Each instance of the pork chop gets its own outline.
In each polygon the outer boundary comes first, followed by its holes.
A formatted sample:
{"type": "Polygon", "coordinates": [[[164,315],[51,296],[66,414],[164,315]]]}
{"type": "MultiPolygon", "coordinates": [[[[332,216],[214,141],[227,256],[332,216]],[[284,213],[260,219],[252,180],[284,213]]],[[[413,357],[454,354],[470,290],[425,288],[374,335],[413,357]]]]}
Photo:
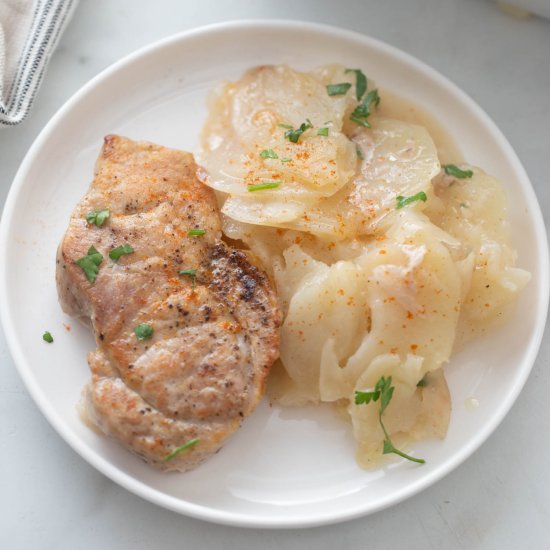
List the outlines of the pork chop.
{"type": "Polygon", "coordinates": [[[263,395],[267,374],[278,356],[280,313],[268,278],[243,251],[230,248],[221,239],[220,217],[214,193],[196,179],[196,167],[192,155],[145,142],[135,142],[119,136],[107,136],[96,166],[95,177],[88,192],[75,209],[58,252],[56,281],[61,304],[65,313],[91,321],[98,348],[87,356],[92,378],[85,391],[84,404],[87,416],[103,433],[120,441],[125,447],[160,469],[185,471],[193,468],[219,450],[226,438],[236,431],[245,417],[253,412],[263,395]]]}

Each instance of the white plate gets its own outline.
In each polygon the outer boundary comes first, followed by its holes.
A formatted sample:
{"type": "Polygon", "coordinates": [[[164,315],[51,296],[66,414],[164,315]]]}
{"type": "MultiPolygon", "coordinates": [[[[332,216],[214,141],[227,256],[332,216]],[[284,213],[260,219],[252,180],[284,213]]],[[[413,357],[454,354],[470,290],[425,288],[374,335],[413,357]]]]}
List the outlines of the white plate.
{"type": "Polygon", "coordinates": [[[129,56],[91,81],[54,116],[31,148],[18,173],[6,203],[0,233],[0,312],[10,349],[28,389],[45,416],[66,441],[92,465],[125,488],[168,509],[215,522],[254,527],[298,527],[337,522],[380,510],[412,495],[441,478],[468,457],[485,440],[507,413],[529,374],[541,340],[548,303],[548,257],[544,225],[531,185],[516,155],[493,123],[467,96],[433,70],[400,51],[362,35],[306,22],[236,22],[199,29],[164,40],[129,56]],[[350,428],[326,408],[285,410],[263,404],[218,454],[194,472],[180,475],[158,473],[110,441],[90,431],[80,420],[74,407],[89,376],[85,353],[95,347],[91,333],[60,311],[54,281],[56,249],[72,211],[91,181],[94,162],[105,134],[118,133],[182,149],[194,150],[205,113],[206,93],[223,78],[236,78],[248,67],[265,63],[288,63],[300,70],[331,62],[362,68],[383,88],[393,90],[421,104],[452,129],[466,159],[503,179],[512,208],[510,212],[520,265],[533,273],[533,280],[522,294],[517,312],[507,325],[455,356],[447,370],[454,406],[447,439],[418,444],[414,451],[428,460],[424,467],[401,461],[371,473],[356,467],[350,428]],[[472,412],[464,405],[468,397],[478,398],[480,406],[472,412]],[[56,340],[52,346],[42,342],[43,330],[50,330],[56,340]]]}

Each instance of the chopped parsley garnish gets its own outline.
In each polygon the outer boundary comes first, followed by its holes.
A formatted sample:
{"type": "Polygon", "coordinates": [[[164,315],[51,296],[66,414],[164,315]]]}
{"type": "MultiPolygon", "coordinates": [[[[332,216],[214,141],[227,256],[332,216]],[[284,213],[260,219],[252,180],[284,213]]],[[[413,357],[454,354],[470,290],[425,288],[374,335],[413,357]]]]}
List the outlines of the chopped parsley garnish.
{"type": "Polygon", "coordinates": [[[42,337],[45,342],[49,343],[53,343],[54,341],[54,340],[50,332],[49,331],[45,331],[42,337]]]}
{"type": "Polygon", "coordinates": [[[181,270],[177,273],[180,275],[186,275],[192,277],[192,286],[193,290],[195,289],[196,285],[196,277],[197,269],[187,269],[185,270],[181,270]]]}
{"type": "Polygon", "coordinates": [[[359,69],[348,69],[344,72],[348,73],[353,72],[356,76],[356,95],[357,101],[361,101],[361,99],[365,93],[367,89],[367,79],[363,72],[359,69]]]}
{"type": "Polygon", "coordinates": [[[107,209],[101,209],[103,210],[93,211],[86,214],[86,219],[88,224],[94,224],[98,227],[101,227],[104,223],[110,216],[110,211],[107,209]]]}
{"type": "Polygon", "coordinates": [[[206,234],[206,230],[202,229],[191,229],[187,231],[187,235],[190,236],[202,236],[206,234]]]}
{"type": "Polygon", "coordinates": [[[391,400],[395,389],[392,385],[392,376],[385,377],[383,375],[376,383],[374,390],[370,391],[355,391],[355,405],[368,404],[380,400],[380,405],[378,417],[380,425],[385,436],[383,444],[383,454],[396,454],[408,460],[418,463],[425,463],[425,460],[413,457],[397,449],[393,444],[383,422],[382,417],[391,400]]]}
{"type": "Polygon", "coordinates": [[[278,159],[278,156],[276,152],[271,149],[267,149],[260,152],[260,156],[261,158],[278,159]]]}
{"type": "Polygon", "coordinates": [[[359,159],[364,160],[364,156],[359,146],[356,146],[356,152],[357,156],[359,159]]]}
{"type": "Polygon", "coordinates": [[[331,96],[345,95],[351,87],[351,83],[343,82],[345,83],[331,84],[327,85],[326,87],[328,95],[331,96]]]}
{"type": "Polygon", "coordinates": [[[306,121],[301,124],[299,128],[295,129],[290,129],[285,132],[284,136],[289,139],[290,142],[294,143],[298,142],[301,135],[305,132],[313,127],[312,123],[307,118],[306,121]]]}
{"type": "Polygon", "coordinates": [[[474,175],[472,170],[463,170],[452,164],[448,164],[446,165],[441,165],[447,175],[449,175],[459,179],[463,179],[470,178],[474,175]]]}
{"type": "Polygon", "coordinates": [[[134,251],[133,247],[132,246],[128,244],[124,244],[111,250],[109,253],[109,256],[112,260],[117,261],[121,256],[133,253],[134,251]]]}
{"type": "Polygon", "coordinates": [[[183,445],[177,448],[165,457],[163,459],[164,461],[168,461],[172,459],[180,453],[191,448],[196,445],[200,442],[200,439],[196,438],[189,441],[183,445]]]}
{"type": "Polygon", "coordinates": [[[268,189],[271,189],[279,187],[282,183],[282,181],[275,181],[271,182],[266,182],[259,184],[249,185],[248,187],[248,191],[251,192],[268,189]]]}
{"type": "Polygon", "coordinates": [[[99,270],[99,266],[103,260],[103,256],[97,251],[93,245],[89,249],[87,255],[75,261],[75,264],[79,265],[85,273],[86,277],[90,283],[94,283],[97,277],[99,270]]]}
{"type": "Polygon", "coordinates": [[[289,124],[279,123],[278,125],[279,127],[292,130],[293,128],[293,126],[289,124]]]}
{"type": "Polygon", "coordinates": [[[372,113],[371,109],[371,105],[378,106],[380,102],[380,97],[377,89],[369,91],[361,102],[354,110],[350,115],[350,119],[360,125],[367,127],[371,127],[368,118],[372,113]]]}
{"type": "Polygon", "coordinates": [[[293,159],[286,157],[281,159],[280,158],[281,162],[285,163],[288,162],[289,162],[293,159]]]}
{"type": "Polygon", "coordinates": [[[395,209],[400,209],[406,206],[419,200],[425,202],[427,201],[427,196],[425,192],[421,191],[413,196],[408,197],[400,196],[396,197],[397,204],[395,209]]]}
{"type": "Polygon", "coordinates": [[[134,332],[138,340],[141,341],[149,339],[153,336],[154,331],[151,325],[147,324],[148,323],[143,323],[134,328],[134,332]]]}
{"type": "Polygon", "coordinates": [[[322,127],[324,128],[319,128],[317,134],[318,135],[326,137],[329,135],[329,128],[327,127],[322,127]]]}

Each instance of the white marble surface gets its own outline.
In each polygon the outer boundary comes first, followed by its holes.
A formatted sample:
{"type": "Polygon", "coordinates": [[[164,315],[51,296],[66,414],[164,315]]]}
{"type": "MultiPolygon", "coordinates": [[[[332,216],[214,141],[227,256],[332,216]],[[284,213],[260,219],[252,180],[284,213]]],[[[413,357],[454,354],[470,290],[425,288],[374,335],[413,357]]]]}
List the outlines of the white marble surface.
{"type": "MultiPolygon", "coordinates": [[[[550,340],[548,330],[532,374],[512,411],[488,442],[461,467],[427,491],[395,507],[369,517],[334,526],[296,531],[257,531],[218,526],[176,515],[138,498],[110,482],[76,455],[46,423],[24,389],[0,331],[0,549],[172,548],[302,548],[464,549],[542,549],[550,547],[550,432],[548,428],[550,383],[550,340]]],[[[456,82],[492,116],[513,145],[531,177],[545,214],[550,210],[550,21],[541,19],[514,19],[500,12],[494,4],[481,0],[399,0],[387,1],[242,0],[201,2],[185,0],[83,0],[54,56],[36,104],[29,118],[21,126],[0,131],[0,206],[4,201],[18,166],[40,129],[71,94],[103,68],[135,49],[173,33],[204,24],[233,19],[254,18],[294,18],[328,23],[366,33],[412,53],[456,82]]]]}

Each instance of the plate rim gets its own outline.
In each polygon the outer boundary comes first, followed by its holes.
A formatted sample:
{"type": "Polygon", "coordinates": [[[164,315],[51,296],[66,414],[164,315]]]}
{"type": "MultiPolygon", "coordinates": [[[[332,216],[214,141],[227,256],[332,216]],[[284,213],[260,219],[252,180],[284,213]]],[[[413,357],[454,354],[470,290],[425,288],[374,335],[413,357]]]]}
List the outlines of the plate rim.
{"type": "Polygon", "coordinates": [[[547,318],[550,286],[541,282],[550,280],[550,265],[544,219],[533,187],[522,163],[503,133],[489,116],[471,97],[452,81],[425,62],[402,50],[376,38],[336,26],[306,21],[279,19],[238,19],[188,29],[153,42],[128,54],[101,71],[71,95],[49,120],[40,132],[27,152],[18,169],[8,193],[0,221],[0,319],[10,354],[27,390],[40,411],[63,440],[87,462],[108,478],[136,495],[167,509],[196,518],[221,524],[254,528],[294,528],[327,525],[350,520],[382,510],[410,498],[435,483],[454,470],[475,452],[491,435],[506,416],[518,397],[534,365],[542,340],[547,318]],[[489,130],[498,146],[508,157],[520,178],[520,185],[530,210],[539,255],[541,283],[535,330],[526,349],[525,358],[517,375],[518,381],[481,431],[456,453],[426,476],[379,500],[376,506],[358,507],[352,511],[334,512],[311,519],[279,517],[269,518],[245,515],[212,508],[169,495],[147,485],[116,467],[96,453],[90,453],[87,445],[67,431],[62,420],[50,406],[27,364],[16,332],[11,324],[8,304],[7,267],[8,241],[17,199],[36,156],[66,114],[97,86],[123,68],[131,65],[155,51],[198,36],[252,28],[257,31],[260,27],[275,31],[294,29],[328,35],[334,38],[351,41],[381,50],[400,60],[439,84],[451,95],[464,104],[489,130]]]}

